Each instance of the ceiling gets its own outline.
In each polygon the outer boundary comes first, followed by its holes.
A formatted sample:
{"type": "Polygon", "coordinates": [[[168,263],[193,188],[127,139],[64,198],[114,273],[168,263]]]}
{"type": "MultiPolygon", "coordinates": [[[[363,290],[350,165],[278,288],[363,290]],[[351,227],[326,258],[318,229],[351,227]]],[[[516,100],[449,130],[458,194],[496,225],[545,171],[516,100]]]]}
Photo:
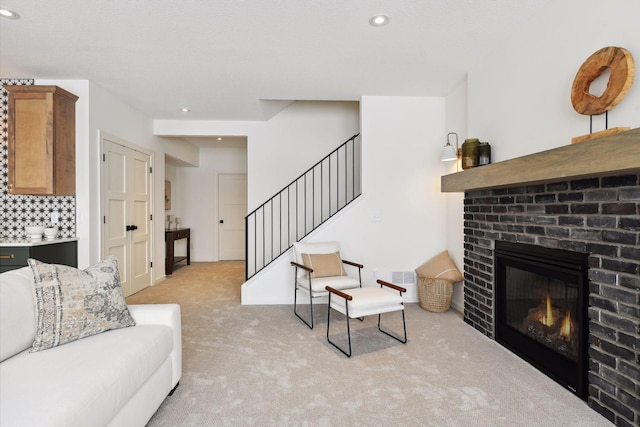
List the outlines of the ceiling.
{"type": "Polygon", "coordinates": [[[462,81],[470,68],[546,4],[549,0],[163,0],[62,0],[50,1],[0,0],[0,5],[20,14],[20,19],[0,19],[0,77],[7,78],[86,79],[107,89],[152,119],[266,120],[293,100],[359,100],[362,95],[419,96],[445,96],[462,81]],[[380,12],[391,20],[383,27],[370,26],[369,19],[380,12]],[[179,111],[183,106],[190,109],[189,114],[179,111]]]}

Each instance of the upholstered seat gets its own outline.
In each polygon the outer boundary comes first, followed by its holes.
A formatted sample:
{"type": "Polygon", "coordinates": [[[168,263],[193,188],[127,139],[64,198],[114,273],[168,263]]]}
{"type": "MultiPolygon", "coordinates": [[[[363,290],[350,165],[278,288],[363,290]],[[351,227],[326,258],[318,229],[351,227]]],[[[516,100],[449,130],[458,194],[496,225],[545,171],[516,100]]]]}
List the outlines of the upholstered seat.
{"type": "Polygon", "coordinates": [[[308,292],[310,286],[311,286],[311,290],[314,297],[327,295],[326,286],[329,286],[335,289],[342,290],[360,287],[359,279],[348,276],[333,276],[331,277],[325,277],[313,279],[304,278],[304,277],[296,279],[299,289],[303,289],[308,292]]]}
{"type": "Polygon", "coordinates": [[[405,288],[381,280],[377,280],[381,287],[363,287],[354,289],[342,290],[337,290],[327,285],[326,289],[329,293],[329,300],[327,320],[327,340],[334,346],[348,357],[350,357],[352,352],[351,346],[350,327],[349,318],[362,318],[369,315],[378,314],[378,330],[402,343],[407,343],[406,326],[402,293],[406,292],[405,288]],[[344,350],[334,343],[330,338],[330,321],[332,308],[346,316],[347,324],[348,348],[348,352],[344,350]],[[401,311],[402,315],[404,334],[404,338],[402,339],[387,332],[381,328],[381,314],[396,311],[401,311]]]}
{"type": "Polygon", "coordinates": [[[390,312],[404,309],[402,294],[387,289],[376,287],[363,287],[361,288],[346,290],[342,292],[351,296],[352,300],[335,297],[331,299],[331,307],[343,314],[347,316],[347,303],[349,304],[349,318],[358,318],[370,315],[390,312]]]}

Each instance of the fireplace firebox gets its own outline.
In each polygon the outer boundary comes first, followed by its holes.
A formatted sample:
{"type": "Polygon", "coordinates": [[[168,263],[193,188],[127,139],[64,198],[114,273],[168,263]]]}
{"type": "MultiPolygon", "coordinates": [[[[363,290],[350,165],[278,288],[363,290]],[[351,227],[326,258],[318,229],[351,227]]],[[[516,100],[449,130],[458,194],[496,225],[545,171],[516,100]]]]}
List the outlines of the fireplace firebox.
{"type": "Polygon", "coordinates": [[[495,253],[496,277],[496,340],[584,400],[587,400],[588,313],[588,254],[511,242],[496,241],[495,253]]]}

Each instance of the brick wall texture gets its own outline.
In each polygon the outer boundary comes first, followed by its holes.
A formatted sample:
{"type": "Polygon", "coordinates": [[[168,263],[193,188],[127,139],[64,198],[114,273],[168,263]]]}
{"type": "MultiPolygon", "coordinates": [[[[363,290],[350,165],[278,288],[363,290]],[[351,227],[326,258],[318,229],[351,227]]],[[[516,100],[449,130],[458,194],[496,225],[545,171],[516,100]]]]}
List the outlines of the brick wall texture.
{"type": "Polygon", "coordinates": [[[589,254],[589,406],[618,426],[640,426],[640,174],[626,174],[533,185],[466,192],[464,203],[464,320],[486,336],[494,339],[494,248],[496,240],[519,242],[589,254]]]}

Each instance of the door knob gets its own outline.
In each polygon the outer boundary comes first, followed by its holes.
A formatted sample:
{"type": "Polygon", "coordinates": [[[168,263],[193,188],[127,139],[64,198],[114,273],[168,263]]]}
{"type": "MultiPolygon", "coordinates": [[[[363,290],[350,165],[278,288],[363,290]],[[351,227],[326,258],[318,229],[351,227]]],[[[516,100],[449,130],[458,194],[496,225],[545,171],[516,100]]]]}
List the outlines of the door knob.
{"type": "Polygon", "coordinates": [[[135,225],[126,225],[126,231],[138,230],[137,229],[139,228],[135,225]]]}
{"type": "Polygon", "coordinates": [[[219,223],[222,224],[224,223],[224,220],[220,220],[219,223]]]}

